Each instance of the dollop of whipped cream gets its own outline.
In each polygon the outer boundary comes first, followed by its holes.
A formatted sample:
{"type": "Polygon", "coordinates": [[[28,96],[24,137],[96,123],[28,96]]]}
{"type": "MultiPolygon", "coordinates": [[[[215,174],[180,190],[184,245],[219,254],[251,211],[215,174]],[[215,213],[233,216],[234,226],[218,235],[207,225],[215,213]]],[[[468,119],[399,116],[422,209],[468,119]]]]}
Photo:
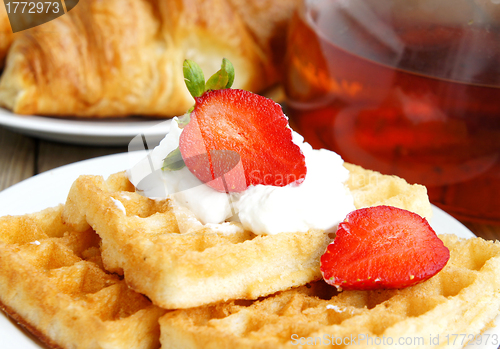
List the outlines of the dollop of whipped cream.
{"type": "Polygon", "coordinates": [[[328,232],[334,231],[339,223],[344,220],[347,214],[355,209],[352,196],[344,183],[349,178],[349,171],[344,167],[342,158],[334,152],[325,149],[315,150],[296,132],[292,130],[293,142],[299,146],[305,156],[307,175],[301,184],[292,183],[283,187],[264,185],[253,185],[240,193],[229,193],[219,192],[204,184],[185,167],[176,171],[162,171],[164,158],[179,146],[179,138],[182,131],[174,117],[170,131],[157,147],[144,159],[126,172],[130,180],[142,194],[151,198],[163,198],[170,196],[175,203],[190,210],[201,223],[207,225],[231,221],[240,222],[243,228],[257,234],[274,234],[290,232],[305,232],[311,229],[319,229],[328,232]]]}

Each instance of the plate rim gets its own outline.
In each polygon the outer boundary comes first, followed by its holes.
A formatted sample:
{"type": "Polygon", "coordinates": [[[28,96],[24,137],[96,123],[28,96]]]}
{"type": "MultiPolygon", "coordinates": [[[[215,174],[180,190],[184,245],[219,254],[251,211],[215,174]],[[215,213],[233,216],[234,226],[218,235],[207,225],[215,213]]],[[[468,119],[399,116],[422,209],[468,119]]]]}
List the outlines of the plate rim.
{"type": "Polygon", "coordinates": [[[160,118],[156,119],[135,117],[119,118],[110,118],[72,119],[60,117],[55,117],[32,115],[26,115],[16,114],[4,108],[0,107],[0,125],[15,132],[27,135],[51,140],[82,144],[107,144],[124,145],[128,143],[131,139],[139,134],[143,134],[149,137],[163,138],[170,129],[171,118],[160,118]]]}

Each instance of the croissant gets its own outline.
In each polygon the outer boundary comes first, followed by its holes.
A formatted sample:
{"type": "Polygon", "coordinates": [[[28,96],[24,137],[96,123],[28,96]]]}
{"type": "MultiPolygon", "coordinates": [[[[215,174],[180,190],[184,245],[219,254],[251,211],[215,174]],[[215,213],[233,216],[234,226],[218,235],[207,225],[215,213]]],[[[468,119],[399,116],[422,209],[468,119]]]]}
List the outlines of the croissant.
{"type": "Polygon", "coordinates": [[[210,75],[219,69],[223,56],[235,65],[236,75],[233,87],[258,92],[278,82],[280,57],[284,54],[279,44],[284,40],[287,22],[300,0],[201,0],[80,0],[79,4],[65,15],[18,35],[11,46],[0,82],[0,104],[16,113],[59,116],[98,117],[114,117],[132,115],[163,117],[182,114],[194,103],[184,84],[182,65],[185,58],[194,60],[210,75]]]}
{"type": "Polygon", "coordinates": [[[8,16],[6,10],[5,6],[0,6],[0,68],[3,68],[5,58],[7,54],[9,48],[14,38],[14,34],[11,28],[8,16]]]}

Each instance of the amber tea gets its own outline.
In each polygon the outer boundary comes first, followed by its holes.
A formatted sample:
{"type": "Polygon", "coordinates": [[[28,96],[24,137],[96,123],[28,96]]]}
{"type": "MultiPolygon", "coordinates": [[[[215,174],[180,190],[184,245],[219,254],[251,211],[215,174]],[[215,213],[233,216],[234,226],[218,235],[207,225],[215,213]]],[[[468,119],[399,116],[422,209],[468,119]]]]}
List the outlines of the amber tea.
{"type": "Polygon", "coordinates": [[[299,130],[314,147],[324,147],[336,151],[347,161],[388,174],[398,175],[412,182],[427,185],[432,202],[459,217],[500,223],[500,21],[476,16],[473,9],[465,8],[463,14],[454,14],[436,18],[437,9],[421,7],[425,1],[325,1],[309,2],[309,8],[296,15],[290,27],[285,72],[285,85],[289,113],[299,130]],[[416,3],[409,11],[401,7],[405,4],[416,3]]]}

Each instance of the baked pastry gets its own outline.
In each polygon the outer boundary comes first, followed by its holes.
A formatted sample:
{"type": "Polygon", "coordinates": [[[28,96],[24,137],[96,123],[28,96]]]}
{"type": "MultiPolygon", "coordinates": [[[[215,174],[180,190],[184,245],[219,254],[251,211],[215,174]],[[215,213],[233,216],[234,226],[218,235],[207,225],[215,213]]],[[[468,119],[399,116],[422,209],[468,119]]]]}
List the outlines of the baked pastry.
{"type": "MultiPolygon", "coordinates": [[[[158,306],[168,309],[193,307],[233,299],[253,299],[321,279],[318,261],[333,237],[320,230],[312,230],[302,233],[286,233],[258,236],[244,230],[236,223],[228,223],[203,225],[192,215],[180,210],[170,199],[154,200],[139,195],[124,173],[112,175],[106,182],[101,176],[82,176],[75,181],[68,196],[63,216],[65,222],[78,231],[83,231],[92,226],[102,239],[102,254],[106,270],[123,274],[128,285],[138,292],[145,294],[158,306]]],[[[417,185],[410,185],[400,178],[383,175],[354,166],[349,166],[351,179],[348,183],[358,208],[375,204],[390,204],[414,211],[428,217],[431,211],[425,187],[417,185]]]]}
{"type": "Polygon", "coordinates": [[[91,230],[80,232],[71,231],[63,223],[61,219],[62,206],[23,216],[8,216],[0,218],[0,308],[33,333],[50,347],[66,349],[115,348],[157,349],[159,345],[159,332],[158,319],[165,311],[156,307],[145,297],[130,290],[122,279],[103,270],[99,247],[99,237],[91,230]]]}
{"type": "Polygon", "coordinates": [[[0,6],[0,68],[4,67],[4,61],[11,44],[13,40],[15,35],[12,31],[9,20],[6,10],[5,6],[0,6]]]}
{"type": "MultiPolygon", "coordinates": [[[[321,281],[287,291],[252,302],[235,300],[229,303],[171,312],[160,318],[162,348],[204,349],[217,348],[265,348],[328,347],[333,344],[349,348],[390,348],[407,346],[423,348],[462,348],[470,341],[477,344],[485,343],[488,336],[480,337],[481,333],[490,326],[497,315],[500,304],[500,243],[488,242],[479,238],[464,240],[452,235],[439,235],[450,250],[451,257],[446,267],[429,280],[411,287],[399,290],[349,291],[337,292],[336,288],[321,281]]],[[[492,337],[489,342],[493,344],[499,340],[492,337]]]]}
{"type": "Polygon", "coordinates": [[[276,62],[283,53],[281,45],[274,45],[284,38],[287,22],[299,0],[261,0],[248,3],[241,0],[81,0],[77,6],[67,14],[47,23],[20,34],[12,45],[0,84],[0,104],[18,113],[60,116],[109,117],[132,115],[163,117],[183,114],[194,102],[184,85],[182,65],[185,58],[197,61],[207,74],[219,70],[221,57],[229,58],[238,72],[234,87],[255,91],[261,91],[277,82],[279,73],[276,62]]]}

